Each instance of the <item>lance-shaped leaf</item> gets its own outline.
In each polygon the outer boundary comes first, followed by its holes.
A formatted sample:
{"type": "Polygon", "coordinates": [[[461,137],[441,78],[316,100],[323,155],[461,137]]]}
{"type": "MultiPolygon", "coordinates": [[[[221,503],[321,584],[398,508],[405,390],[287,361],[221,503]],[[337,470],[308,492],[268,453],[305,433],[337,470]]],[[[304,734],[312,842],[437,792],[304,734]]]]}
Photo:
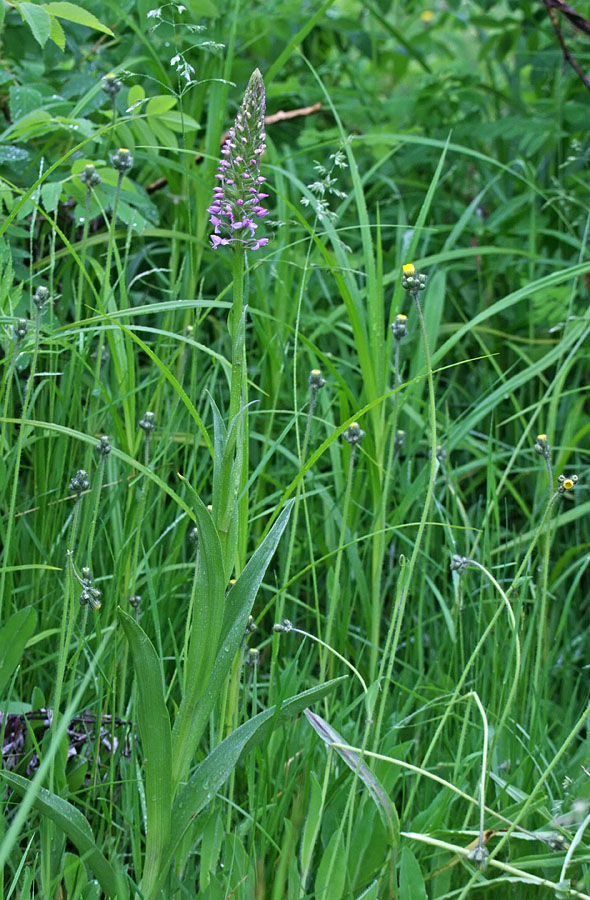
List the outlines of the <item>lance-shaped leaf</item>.
{"type": "Polygon", "coordinates": [[[164,855],[160,881],[156,884],[152,896],[146,895],[148,900],[156,900],[183,836],[196,815],[206,806],[229,777],[239,760],[255,746],[267,739],[270,732],[290,718],[305,709],[310,703],[317,702],[346,680],[347,676],[342,676],[297,695],[284,702],[280,707],[274,707],[259,714],[238,728],[224,740],[199,764],[179,795],[173,807],[171,839],[164,855]]]}
{"type": "MultiPolygon", "coordinates": [[[[53,793],[43,788],[39,788],[33,804],[37,811],[46,816],[58,825],[77,849],[99,882],[106,897],[127,900],[129,892],[127,883],[122,875],[115,870],[99,849],[90,826],[83,814],[71,804],[53,793]]],[[[0,776],[17,792],[23,796],[31,789],[31,781],[12,772],[2,771],[0,776]]]]}
{"type": "Polygon", "coordinates": [[[165,702],[161,668],[155,649],[148,637],[136,621],[119,608],[118,615],[129,644],[136,677],[138,698],[137,711],[138,724],[145,764],[146,832],[145,868],[142,877],[142,890],[147,895],[159,875],[163,851],[169,840],[172,799],[171,766],[171,733],[169,717],[165,702]]]}
{"type": "Polygon", "coordinates": [[[290,502],[281,513],[270,531],[250,559],[226,598],[224,621],[216,658],[205,689],[195,711],[183,698],[173,729],[172,785],[174,789],[186,775],[214,705],[220,695],[236,654],[243,639],[248,617],[264,575],[288,521],[292,505],[290,502]]]}
{"type": "Polygon", "coordinates": [[[389,833],[392,844],[397,844],[400,826],[396,809],[381,783],[362,759],[359,753],[333,745],[348,744],[340,734],[321,717],[306,708],[305,715],[310,724],[322,740],[338,754],[355,774],[362,780],[376,804],[383,823],[389,833]]]}

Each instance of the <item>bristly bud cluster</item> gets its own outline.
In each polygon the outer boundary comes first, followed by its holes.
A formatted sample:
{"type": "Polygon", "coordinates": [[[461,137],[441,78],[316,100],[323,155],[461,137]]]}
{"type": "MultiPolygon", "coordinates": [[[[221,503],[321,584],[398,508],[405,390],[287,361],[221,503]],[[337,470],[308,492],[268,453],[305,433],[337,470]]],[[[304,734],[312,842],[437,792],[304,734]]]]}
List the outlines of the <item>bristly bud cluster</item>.
{"type": "Polygon", "coordinates": [[[95,447],[95,448],[102,457],[106,457],[111,451],[111,447],[110,442],[108,436],[102,435],[95,447]]]}
{"type": "Polygon", "coordinates": [[[128,148],[119,148],[112,158],[112,164],[115,169],[122,176],[133,167],[134,159],[128,148]]]}
{"type": "Polygon", "coordinates": [[[394,450],[397,451],[401,450],[403,447],[405,442],[406,434],[405,430],[397,429],[395,433],[394,440],[394,450]]]}
{"type": "Polygon", "coordinates": [[[489,851],[485,847],[479,844],[467,854],[467,859],[474,863],[474,864],[478,869],[483,870],[487,867],[489,855],[489,851]]]}
{"type": "Polygon", "coordinates": [[[322,389],[326,385],[326,381],[322,375],[321,370],[317,369],[313,369],[310,373],[308,381],[309,386],[310,390],[314,393],[322,389]]]}
{"type": "Polygon", "coordinates": [[[266,149],[265,138],[265,89],[261,73],[257,68],[251,76],[233,126],[230,130],[221,152],[222,156],[216,176],[218,183],[214,189],[214,200],[208,210],[214,230],[211,240],[214,250],[223,245],[241,246],[245,249],[256,250],[268,243],[268,238],[255,238],[258,225],[256,219],[265,217],[267,210],[259,204],[268,194],[261,192],[261,185],[267,180],[260,173],[260,160],[266,149]]]}
{"type": "Polygon", "coordinates": [[[143,418],[138,423],[139,427],[145,432],[149,437],[155,428],[155,414],[151,411],[146,411],[143,418]]]}
{"type": "Polygon", "coordinates": [[[93,577],[91,571],[88,567],[82,567],[79,580],[83,588],[79,598],[80,606],[89,605],[92,610],[96,611],[101,608],[101,599],[102,593],[99,589],[92,587],[93,577]]]}
{"type": "Polygon", "coordinates": [[[354,422],[344,431],[343,436],[344,440],[354,446],[358,444],[362,440],[365,435],[365,431],[361,429],[358,423],[354,422]]]}
{"type": "Polygon", "coordinates": [[[424,274],[416,272],[415,264],[409,263],[402,266],[402,285],[403,289],[413,294],[416,294],[420,291],[424,290],[426,286],[427,276],[424,274]]]}
{"type": "Polygon", "coordinates": [[[293,629],[293,625],[291,621],[287,619],[283,619],[282,623],[275,623],[272,629],[274,633],[289,633],[293,629]]]}
{"type": "Polygon", "coordinates": [[[550,462],[551,449],[546,434],[538,434],[534,448],[535,452],[546,460],[550,462]]]}
{"type": "Polygon", "coordinates": [[[102,183],[101,177],[98,173],[95,166],[92,164],[87,164],[79,175],[81,182],[86,185],[88,192],[102,183]]]}
{"type": "Polygon", "coordinates": [[[90,483],[88,474],[85,470],[79,469],[69,483],[69,490],[77,494],[79,498],[86,491],[90,489],[90,483]]]}
{"type": "Polygon", "coordinates": [[[19,318],[14,326],[14,339],[18,342],[24,339],[27,333],[28,327],[28,321],[23,318],[19,318]]]}
{"type": "Polygon", "coordinates": [[[574,487],[578,480],[578,476],[574,474],[568,477],[562,474],[558,476],[558,480],[559,484],[557,490],[561,494],[572,491],[574,487]]]}
{"type": "Polygon", "coordinates": [[[398,314],[390,327],[393,337],[398,341],[407,336],[408,332],[407,323],[407,316],[403,314],[398,314]]]}
{"type": "Polygon", "coordinates": [[[462,575],[465,569],[471,565],[471,559],[455,554],[451,557],[450,570],[455,572],[459,575],[462,575]]]}
{"type": "Polygon", "coordinates": [[[43,286],[39,286],[34,293],[32,298],[35,305],[40,312],[41,310],[49,298],[49,289],[43,286]]]}
{"type": "Polygon", "coordinates": [[[101,84],[102,90],[110,96],[113,100],[117,93],[122,89],[123,85],[121,81],[112,73],[109,73],[103,77],[101,84]]]}

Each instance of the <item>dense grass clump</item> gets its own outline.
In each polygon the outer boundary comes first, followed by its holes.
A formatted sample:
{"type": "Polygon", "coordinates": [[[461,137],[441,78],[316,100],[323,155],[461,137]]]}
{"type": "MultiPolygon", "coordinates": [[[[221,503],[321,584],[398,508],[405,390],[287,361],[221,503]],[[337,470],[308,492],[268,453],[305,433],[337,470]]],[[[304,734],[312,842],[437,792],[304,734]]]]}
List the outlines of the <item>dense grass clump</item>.
{"type": "Polygon", "coordinates": [[[0,232],[0,491],[0,731],[2,735],[0,897],[274,900],[411,900],[496,897],[590,897],[587,644],[590,639],[588,476],[588,103],[585,45],[563,20],[560,34],[579,65],[566,67],[555,25],[542,4],[450,3],[213,4],[205,0],[185,6],[28,4],[6,7],[1,47],[0,232]]]}

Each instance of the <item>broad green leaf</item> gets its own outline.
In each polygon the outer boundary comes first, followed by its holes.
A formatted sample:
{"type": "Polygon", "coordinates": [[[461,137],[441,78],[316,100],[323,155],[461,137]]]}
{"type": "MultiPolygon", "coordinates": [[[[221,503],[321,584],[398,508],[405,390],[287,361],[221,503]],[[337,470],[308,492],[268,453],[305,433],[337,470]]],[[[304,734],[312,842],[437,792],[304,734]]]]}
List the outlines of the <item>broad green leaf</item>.
{"type": "Polygon", "coordinates": [[[37,615],[33,608],[28,605],[11,616],[0,631],[0,697],[20,661],[27,642],[35,630],[37,619],[37,615]]]}
{"type": "Polygon", "coordinates": [[[63,51],[65,48],[65,35],[63,29],[58,20],[58,19],[52,16],[51,21],[50,39],[63,51]]]}
{"type": "Polygon", "coordinates": [[[227,596],[225,602],[225,619],[230,621],[230,628],[223,632],[208,682],[193,716],[189,718],[187,712],[179,710],[173,729],[173,744],[174,748],[172,782],[174,787],[184,778],[204,730],[211,711],[220,696],[234,659],[243,639],[248,617],[264,575],[288,521],[292,505],[290,502],[281,513],[272,528],[252,556],[227,596]]]}
{"type": "MultiPolygon", "coordinates": [[[[55,794],[43,788],[39,788],[33,804],[37,811],[46,816],[59,826],[80,853],[98,880],[106,896],[110,898],[119,898],[125,900],[129,895],[126,881],[112,866],[99,849],[90,826],[83,814],[71,804],[55,794]]],[[[13,772],[1,771],[0,776],[18,793],[23,797],[29,790],[32,784],[29,780],[13,772]]]]}
{"type": "Polygon", "coordinates": [[[342,900],[346,881],[347,863],[342,833],[340,829],[333,833],[326,847],[319,865],[314,885],[316,898],[323,900],[342,900]]]}
{"type": "MultiPolygon", "coordinates": [[[[378,779],[361,758],[359,753],[334,746],[334,750],[345,762],[354,773],[362,780],[376,804],[383,823],[389,834],[390,839],[393,844],[397,843],[399,832],[399,820],[396,808],[378,779]]],[[[305,716],[310,724],[322,740],[330,747],[336,744],[347,744],[343,737],[322,718],[310,710],[305,710],[305,716]]]]}
{"type": "Polygon", "coordinates": [[[142,888],[147,895],[159,873],[162,853],[169,840],[172,796],[171,769],[171,736],[169,716],[165,701],[160,663],[152,643],[136,621],[119,607],[118,615],[129,644],[136,676],[138,701],[137,706],[138,725],[145,764],[145,786],[147,827],[144,874],[142,878],[142,888]]]}
{"type": "Polygon", "coordinates": [[[379,900],[378,894],[378,890],[379,886],[378,881],[374,881],[364,892],[355,899],[358,900],[379,900]]]}
{"type": "Polygon", "coordinates": [[[58,206],[59,200],[62,190],[62,182],[45,182],[41,187],[41,197],[44,208],[49,212],[55,212],[58,206]]]}
{"type": "Polygon", "coordinates": [[[142,110],[142,102],[145,98],[145,89],[140,85],[134,85],[128,90],[127,103],[127,109],[131,111],[131,114],[139,114],[142,110]]]}
{"type": "Polygon", "coordinates": [[[32,88],[20,85],[11,85],[9,88],[9,103],[10,119],[13,124],[30,113],[35,112],[41,107],[43,99],[41,94],[36,88],[32,88]]]}
{"type": "Polygon", "coordinates": [[[169,95],[158,95],[151,98],[148,102],[146,108],[146,112],[148,116],[156,116],[173,109],[177,102],[176,97],[169,95]]]}
{"type": "Polygon", "coordinates": [[[49,38],[51,30],[51,17],[46,8],[38,5],[26,2],[18,3],[18,8],[25,21],[27,22],[36,41],[43,47],[49,38]]]}
{"type": "Polygon", "coordinates": [[[408,847],[404,847],[401,852],[400,869],[400,887],[399,900],[427,900],[427,896],[424,881],[420,867],[413,853],[408,847]]]}
{"type": "Polygon", "coordinates": [[[196,815],[207,805],[228,778],[240,759],[259,743],[267,740],[270,732],[284,723],[288,718],[298,714],[310,704],[321,699],[345,681],[348,676],[342,676],[297,695],[284,702],[280,708],[274,707],[259,714],[238,728],[216,747],[211,752],[198,766],[176,800],[173,807],[171,837],[163,858],[160,879],[151,895],[146,896],[146,900],[154,900],[175,857],[176,851],[184,834],[196,815]]]}
{"type": "Polygon", "coordinates": [[[199,126],[198,122],[191,116],[187,114],[182,114],[176,110],[170,110],[165,112],[160,113],[159,117],[162,122],[166,123],[171,130],[179,133],[188,130],[197,130],[199,126]]]}
{"type": "Polygon", "coordinates": [[[109,35],[114,36],[112,31],[108,27],[104,25],[91,13],[79,6],[69,2],[63,2],[52,2],[44,5],[43,9],[50,13],[53,16],[100,31],[109,35]]]}

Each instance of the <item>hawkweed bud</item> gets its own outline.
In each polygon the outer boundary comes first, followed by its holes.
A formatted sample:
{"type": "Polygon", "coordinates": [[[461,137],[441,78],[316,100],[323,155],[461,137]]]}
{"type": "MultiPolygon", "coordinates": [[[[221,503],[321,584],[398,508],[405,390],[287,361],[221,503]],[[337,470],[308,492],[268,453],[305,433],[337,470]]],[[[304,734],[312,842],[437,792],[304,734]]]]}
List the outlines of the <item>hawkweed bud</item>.
{"type": "Polygon", "coordinates": [[[479,844],[467,854],[467,859],[474,863],[477,868],[481,870],[485,869],[487,866],[489,855],[489,851],[484,847],[479,844]]]}
{"type": "Polygon", "coordinates": [[[101,82],[102,90],[106,93],[113,99],[123,86],[122,82],[113,73],[109,73],[104,76],[101,82]]]}
{"type": "Polygon", "coordinates": [[[95,447],[95,448],[101,456],[106,457],[112,450],[108,436],[102,435],[95,447]]]}
{"type": "Polygon", "coordinates": [[[92,610],[96,611],[101,608],[101,603],[100,599],[103,593],[99,589],[91,587],[85,587],[82,591],[79,597],[80,606],[89,605],[92,610]]]}
{"type": "Polygon", "coordinates": [[[138,608],[141,602],[141,596],[137,594],[134,595],[133,595],[129,598],[129,602],[130,606],[134,609],[138,608]]]}
{"type": "Polygon", "coordinates": [[[25,318],[21,318],[17,320],[14,326],[14,337],[17,342],[23,340],[26,335],[28,328],[28,322],[25,318]]]}
{"type": "Polygon", "coordinates": [[[147,436],[151,435],[151,434],[155,428],[155,414],[151,411],[146,411],[143,418],[138,423],[139,427],[145,432],[147,436]]]}
{"type": "Polygon", "coordinates": [[[550,459],[551,448],[548,442],[547,435],[545,434],[539,434],[537,437],[536,442],[534,446],[534,450],[537,454],[541,456],[546,460],[550,459]]]}
{"type": "Polygon", "coordinates": [[[413,263],[403,265],[402,270],[402,288],[411,293],[417,293],[426,287],[427,275],[417,272],[413,263]]]}
{"type": "Polygon", "coordinates": [[[133,156],[127,148],[121,148],[112,156],[112,164],[116,171],[117,171],[122,175],[132,168],[134,161],[133,156]]]}
{"type": "Polygon", "coordinates": [[[43,286],[39,286],[34,293],[32,298],[35,305],[39,311],[40,311],[49,298],[49,290],[43,286]]]}
{"type": "Polygon", "coordinates": [[[85,566],[80,569],[80,576],[82,581],[84,585],[88,586],[92,584],[93,578],[92,573],[90,567],[85,566]]]}
{"type": "Polygon", "coordinates": [[[249,615],[248,622],[245,631],[245,638],[259,629],[255,622],[253,616],[249,615]]]}
{"type": "MultiPolygon", "coordinates": [[[[446,459],[448,454],[446,449],[442,445],[438,445],[435,452],[435,456],[438,462],[441,463],[446,459]]],[[[431,455],[432,450],[429,450],[429,458],[431,455]]]]}
{"type": "Polygon", "coordinates": [[[559,485],[557,489],[559,493],[571,492],[578,480],[578,475],[564,476],[562,473],[558,478],[559,485]]]}
{"type": "Polygon", "coordinates": [[[101,177],[93,164],[87,164],[79,175],[81,182],[87,186],[88,191],[102,183],[101,177]]]}
{"type": "Polygon", "coordinates": [[[408,332],[407,323],[407,316],[403,314],[398,314],[393,322],[390,326],[393,337],[398,341],[407,336],[408,332]]]}
{"type": "Polygon", "coordinates": [[[293,628],[292,622],[288,619],[284,619],[281,623],[275,623],[272,629],[274,633],[289,633],[293,628]]]}
{"type": "Polygon", "coordinates": [[[188,533],[188,537],[191,542],[196,545],[198,544],[198,531],[197,527],[193,527],[188,533]]]}
{"type": "Polygon", "coordinates": [[[470,564],[470,559],[456,554],[451,557],[450,570],[458,573],[458,575],[462,575],[465,570],[470,564]]]}
{"type": "Polygon", "coordinates": [[[395,433],[394,440],[394,450],[398,451],[402,449],[404,445],[406,436],[406,432],[402,429],[398,429],[395,433]]]}
{"type": "Polygon", "coordinates": [[[235,120],[221,151],[222,156],[216,176],[218,183],[214,189],[213,203],[207,210],[210,214],[210,222],[215,227],[210,239],[214,250],[223,245],[240,245],[245,249],[256,250],[268,243],[268,238],[256,238],[255,233],[259,224],[256,220],[264,217],[268,211],[259,203],[269,195],[262,192],[261,186],[266,179],[260,173],[260,160],[265,151],[265,92],[263,79],[259,70],[255,69],[251,76],[235,120]]]}
{"type": "Polygon", "coordinates": [[[88,474],[85,470],[79,469],[69,483],[69,490],[79,495],[78,498],[86,491],[90,488],[90,483],[88,474]]]}
{"type": "Polygon", "coordinates": [[[257,667],[259,663],[259,659],[260,655],[259,650],[255,648],[250,648],[247,655],[246,660],[246,664],[251,667],[257,667]]]}
{"type": "Polygon", "coordinates": [[[321,370],[317,369],[313,369],[310,373],[308,381],[309,387],[312,392],[316,392],[322,389],[326,385],[326,381],[322,375],[321,370]]]}
{"type": "Polygon", "coordinates": [[[354,422],[343,432],[343,439],[353,446],[358,444],[362,440],[366,433],[361,429],[358,423],[354,422]]]}

